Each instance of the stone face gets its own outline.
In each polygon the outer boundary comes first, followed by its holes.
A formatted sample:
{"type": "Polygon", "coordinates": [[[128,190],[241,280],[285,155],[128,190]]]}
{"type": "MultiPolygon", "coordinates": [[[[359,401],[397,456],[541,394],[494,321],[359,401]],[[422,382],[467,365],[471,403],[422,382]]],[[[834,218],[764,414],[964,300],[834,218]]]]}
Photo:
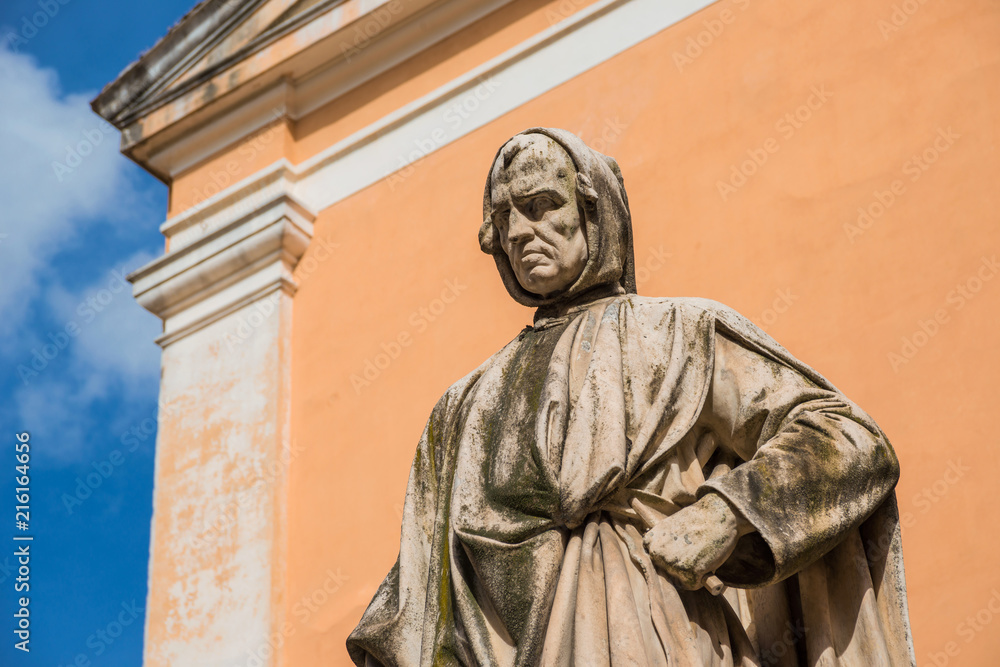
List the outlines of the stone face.
{"type": "Polygon", "coordinates": [[[635,292],[630,211],[618,165],[565,131],[535,128],[515,137],[498,152],[487,180],[480,245],[494,260],[511,298],[537,308],[533,325],[445,393],[431,414],[417,448],[407,492],[399,557],[347,643],[357,665],[913,665],[894,492],[899,466],[888,440],[873,420],[828,382],[738,313],[710,300],[639,297],[635,292]]]}
{"type": "Polygon", "coordinates": [[[542,135],[521,135],[507,144],[491,175],[491,219],[518,283],[527,291],[542,295],[554,295],[566,289],[580,276],[588,258],[588,252],[576,190],[576,173],[570,156],[553,140],[542,135]]]}

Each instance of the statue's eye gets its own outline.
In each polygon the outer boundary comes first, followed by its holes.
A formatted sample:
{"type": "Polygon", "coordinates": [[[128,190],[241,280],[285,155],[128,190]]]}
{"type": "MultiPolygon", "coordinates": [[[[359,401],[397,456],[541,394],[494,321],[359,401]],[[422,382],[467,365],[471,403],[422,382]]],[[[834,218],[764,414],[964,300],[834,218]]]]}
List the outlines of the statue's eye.
{"type": "Polygon", "coordinates": [[[532,212],[535,218],[541,217],[545,213],[556,208],[555,202],[549,196],[540,196],[532,199],[532,212]]]}

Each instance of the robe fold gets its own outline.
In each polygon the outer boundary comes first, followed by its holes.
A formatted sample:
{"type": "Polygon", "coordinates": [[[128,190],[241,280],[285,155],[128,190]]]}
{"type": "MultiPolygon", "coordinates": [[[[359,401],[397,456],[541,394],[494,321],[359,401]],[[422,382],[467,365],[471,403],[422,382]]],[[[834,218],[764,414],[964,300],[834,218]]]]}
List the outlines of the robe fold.
{"type": "Polygon", "coordinates": [[[399,557],[347,644],[357,665],[412,666],[422,665],[894,666],[915,664],[907,616],[898,523],[893,493],[899,467],[890,444],[875,422],[827,381],[734,311],[712,301],[619,295],[598,299],[536,322],[475,371],[451,387],[437,403],[420,440],[408,484],[399,557]],[[707,493],[717,493],[754,527],[716,574],[729,586],[724,595],[679,589],[653,565],[641,542],[649,517],[666,518],[707,493]]]}

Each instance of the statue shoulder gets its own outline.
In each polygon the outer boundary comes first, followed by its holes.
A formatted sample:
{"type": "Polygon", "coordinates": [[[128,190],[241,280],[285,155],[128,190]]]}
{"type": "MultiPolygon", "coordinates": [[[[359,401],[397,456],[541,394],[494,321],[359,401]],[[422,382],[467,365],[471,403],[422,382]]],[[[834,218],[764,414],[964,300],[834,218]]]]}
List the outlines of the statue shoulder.
{"type": "Polygon", "coordinates": [[[710,331],[721,334],[746,347],[780,352],[788,355],[779,344],[750,320],[731,307],[714,300],[698,297],[641,297],[633,295],[626,299],[627,306],[631,311],[633,322],[641,328],[658,330],[668,323],[679,323],[694,337],[698,331],[710,331]]]}
{"type": "Polygon", "coordinates": [[[806,364],[796,358],[766,332],[736,310],[719,302],[710,299],[695,297],[681,297],[663,298],[637,297],[633,295],[628,299],[641,326],[658,327],[667,320],[666,315],[674,315],[673,321],[682,321],[694,330],[707,326],[714,332],[747,349],[779,362],[799,372],[817,386],[840,393],[838,389],[823,376],[806,364]]]}
{"type": "Polygon", "coordinates": [[[638,314],[657,316],[672,311],[693,316],[699,316],[706,314],[716,319],[746,321],[745,317],[732,308],[717,301],[700,297],[654,297],[630,295],[624,298],[631,308],[638,314]]]}

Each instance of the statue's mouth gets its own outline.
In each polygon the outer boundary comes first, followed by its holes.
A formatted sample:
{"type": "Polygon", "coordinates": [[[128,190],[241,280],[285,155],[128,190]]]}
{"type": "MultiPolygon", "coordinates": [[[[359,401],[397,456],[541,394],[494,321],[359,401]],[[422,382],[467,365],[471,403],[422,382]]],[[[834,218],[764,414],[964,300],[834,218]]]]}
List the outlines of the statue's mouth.
{"type": "Polygon", "coordinates": [[[521,260],[522,265],[534,266],[539,264],[546,263],[550,258],[545,254],[539,251],[532,251],[529,253],[522,255],[521,260]]]}

